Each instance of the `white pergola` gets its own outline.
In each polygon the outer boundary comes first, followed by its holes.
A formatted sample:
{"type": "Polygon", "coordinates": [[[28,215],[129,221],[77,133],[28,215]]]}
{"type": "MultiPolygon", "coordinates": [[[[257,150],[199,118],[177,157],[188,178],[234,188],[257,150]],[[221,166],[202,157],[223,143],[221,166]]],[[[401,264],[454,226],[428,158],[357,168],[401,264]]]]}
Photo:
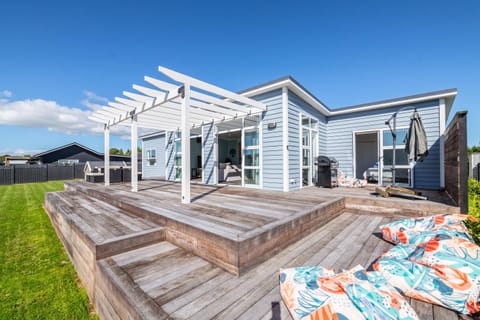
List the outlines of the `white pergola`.
{"type": "Polygon", "coordinates": [[[182,155],[181,159],[182,173],[181,177],[182,191],[182,203],[190,203],[190,130],[208,124],[221,122],[267,111],[266,105],[257,101],[199,80],[166,68],[159,65],[158,72],[177,83],[176,84],[145,76],[144,80],[152,86],[148,87],[136,85],[131,86],[136,92],[123,91],[124,97],[116,97],[114,101],[94,112],[89,118],[104,125],[105,187],[110,184],[109,148],[110,128],[116,125],[124,125],[131,126],[131,184],[133,193],[138,191],[138,156],[137,152],[138,128],[144,128],[169,131],[181,131],[182,155]]]}

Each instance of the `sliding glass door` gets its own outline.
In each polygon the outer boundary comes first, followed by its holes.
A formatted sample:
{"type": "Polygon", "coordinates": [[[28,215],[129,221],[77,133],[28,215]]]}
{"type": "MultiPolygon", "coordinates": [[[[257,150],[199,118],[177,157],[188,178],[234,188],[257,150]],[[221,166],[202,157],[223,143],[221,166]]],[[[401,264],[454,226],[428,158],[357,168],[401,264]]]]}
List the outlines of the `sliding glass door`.
{"type": "Polygon", "coordinates": [[[243,129],[243,133],[242,137],[243,143],[243,157],[242,161],[243,165],[242,167],[243,173],[243,184],[246,186],[260,186],[260,157],[259,130],[258,126],[253,128],[243,129]]]}
{"type": "Polygon", "coordinates": [[[315,164],[316,157],[318,156],[318,122],[316,119],[309,117],[305,115],[301,115],[301,126],[302,130],[301,141],[301,164],[302,182],[302,186],[308,186],[313,185],[316,179],[317,175],[317,167],[315,164]]]}
{"type": "MultiPolygon", "coordinates": [[[[412,186],[412,164],[409,162],[408,155],[405,150],[405,146],[406,136],[408,132],[408,128],[397,129],[397,134],[395,152],[395,177],[396,185],[409,187],[412,186]]],[[[393,138],[390,130],[383,130],[382,157],[383,161],[382,176],[382,181],[384,185],[393,183],[393,175],[392,171],[393,159],[393,138]]]]}

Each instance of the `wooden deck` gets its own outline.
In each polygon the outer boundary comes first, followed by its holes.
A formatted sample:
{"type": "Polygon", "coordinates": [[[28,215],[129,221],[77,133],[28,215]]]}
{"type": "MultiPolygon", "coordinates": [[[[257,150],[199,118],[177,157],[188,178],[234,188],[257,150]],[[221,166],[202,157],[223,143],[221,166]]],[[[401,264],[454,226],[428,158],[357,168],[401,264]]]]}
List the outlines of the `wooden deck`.
{"type": "MultiPolygon", "coordinates": [[[[406,216],[443,212],[458,212],[456,208],[433,202],[422,202],[398,199],[378,199],[367,190],[361,192],[310,188],[297,192],[286,193],[244,189],[233,187],[218,188],[203,186],[192,186],[193,204],[181,205],[178,184],[159,181],[141,181],[139,193],[130,193],[128,185],[114,185],[107,187],[80,182],[66,183],[66,193],[47,193],[45,207],[79,274],[98,313],[105,319],[190,319],[234,318],[243,319],[290,319],[288,312],[280,301],[278,275],[279,268],[309,265],[349,268],[359,264],[368,267],[371,262],[391,246],[375,235],[379,225],[406,216]],[[239,267],[236,271],[226,261],[239,267]]],[[[411,300],[421,319],[457,319],[458,315],[443,308],[411,300]]]]}

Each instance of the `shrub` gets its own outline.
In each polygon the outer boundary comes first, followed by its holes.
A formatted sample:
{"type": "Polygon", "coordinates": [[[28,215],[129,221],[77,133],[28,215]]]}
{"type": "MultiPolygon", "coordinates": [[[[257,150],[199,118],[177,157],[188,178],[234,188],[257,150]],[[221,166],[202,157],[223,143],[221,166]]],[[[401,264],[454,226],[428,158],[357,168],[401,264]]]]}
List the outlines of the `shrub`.
{"type": "Polygon", "coordinates": [[[469,230],[469,232],[472,236],[475,242],[480,246],[480,182],[472,178],[469,178],[468,185],[469,212],[467,213],[472,217],[465,222],[469,230]]]}

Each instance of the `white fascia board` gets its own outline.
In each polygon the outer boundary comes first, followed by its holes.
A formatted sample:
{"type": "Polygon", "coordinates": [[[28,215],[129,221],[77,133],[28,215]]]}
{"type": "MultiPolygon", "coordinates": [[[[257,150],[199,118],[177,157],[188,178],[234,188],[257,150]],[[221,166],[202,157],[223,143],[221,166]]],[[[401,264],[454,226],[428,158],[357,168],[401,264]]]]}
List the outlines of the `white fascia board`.
{"type": "Polygon", "coordinates": [[[165,136],[166,134],[166,132],[164,131],[159,131],[157,132],[150,133],[148,134],[142,135],[138,138],[143,139],[145,139],[154,137],[159,136],[165,136]]]}
{"type": "Polygon", "coordinates": [[[406,104],[411,104],[450,97],[454,97],[457,95],[457,91],[454,92],[437,94],[420,97],[398,100],[397,101],[366,105],[359,107],[354,107],[342,110],[335,111],[331,111],[331,115],[338,115],[350,113],[355,112],[372,110],[393,107],[406,104]]]}
{"type": "Polygon", "coordinates": [[[286,87],[291,91],[311,105],[324,115],[327,116],[346,114],[355,112],[372,110],[392,107],[409,103],[417,103],[436,99],[447,98],[446,111],[446,116],[448,116],[453,100],[457,94],[457,91],[437,94],[414,98],[399,100],[390,102],[366,104],[360,107],[354,107],[341,110],[330,110],[302,88],[290,79],[285,79],[262,87],[252,89],[252,90],[242,93],[244,95],[250,97],[262,94],[263,93],[269,92],[286,87]]]}
{"type": "Polygon", "coordinates": [[[314,107],[316,109],[326,116],[330,115],[330,110],[322,104],[316,99],[302,88],[290,79],[284,79],[284,80],[261,87],[242,93],[244,96],[250,97],[258,95],[286,87],[291,91],[314,107]]]}

